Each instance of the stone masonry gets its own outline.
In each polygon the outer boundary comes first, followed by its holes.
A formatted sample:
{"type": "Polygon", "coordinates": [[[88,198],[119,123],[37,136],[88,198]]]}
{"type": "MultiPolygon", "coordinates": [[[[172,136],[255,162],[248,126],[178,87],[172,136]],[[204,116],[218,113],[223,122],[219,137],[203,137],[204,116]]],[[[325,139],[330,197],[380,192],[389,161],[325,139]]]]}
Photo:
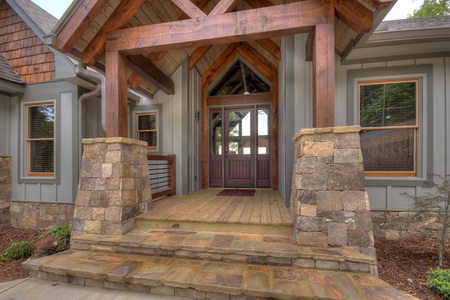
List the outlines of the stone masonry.
{"type": "Polygon", "coordinates": [[[10,226],[23,228],[24,227],[29,228],[50,229],[59,226],[71,226],[74,213],[74,203],[47,203],[33,202],[11,201],[9,206],[10,218],[10,226]]]}
{"type": "Polygon", "coordinates": [[[75,206],[74,219],[72,224],[73,236],[90,233],[95,234],[123,234],[135,228],[135,217],[151,209],[151,192],[149,184],[149,177],[146,153],[146,142],[125,138],[96,138],[94,139],[83,139],[84,149],[81,168],[79,186],[75,206]]]}
{"type": "Polygon", "coordinates": [[[0,157],[0,229],[10,225],[10,215],[9,208],[10,204],[9,202],[12,196],[12,161],[11,157],[0,157]]]}
{"type": "Polygon", "coordinates": [[[369,199],[366,190],[364,172],[360,147],[359,126],[302,129],[294,137],[295,147],[294,170],[291,197],[291,210],[293,214],[295,232],[294,239],[297,244],[306,246],[329,247],[338,246],[355,250],[372,257],[376,257],[375,253],[369,199]]]}

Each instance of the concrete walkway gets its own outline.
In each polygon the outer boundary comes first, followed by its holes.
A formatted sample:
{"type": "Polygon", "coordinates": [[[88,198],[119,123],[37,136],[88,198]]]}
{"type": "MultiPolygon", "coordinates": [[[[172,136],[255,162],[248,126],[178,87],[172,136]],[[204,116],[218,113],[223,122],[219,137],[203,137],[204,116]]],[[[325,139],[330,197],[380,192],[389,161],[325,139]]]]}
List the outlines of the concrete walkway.
{"type": "Polygon", "coordinates": [[[33,300],[40,299],[63,300],[131,300],[163,300],[176,299],[181,300],[185,298],[173,297],[159,296],[128,291],[118,290],[113,290],[101,288],[81,286],[64,283],[57,283],[50,281],[45,281],[34,278],[26,278],[0,284],[0,300],[33,300]]]}

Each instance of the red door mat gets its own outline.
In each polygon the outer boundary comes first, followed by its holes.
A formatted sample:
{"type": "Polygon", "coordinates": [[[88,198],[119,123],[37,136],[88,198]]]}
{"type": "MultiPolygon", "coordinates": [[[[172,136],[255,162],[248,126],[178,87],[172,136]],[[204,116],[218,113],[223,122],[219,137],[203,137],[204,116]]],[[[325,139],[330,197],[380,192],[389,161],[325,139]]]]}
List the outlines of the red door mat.
{"type": "Polygon", "coordinates": [[[255,190],[251,189],[247,190],[237,189],[225,189],[223,190],[216,195],[219,196],[234,196],[249,197],[253,197],[255,194],[255,190]]]}

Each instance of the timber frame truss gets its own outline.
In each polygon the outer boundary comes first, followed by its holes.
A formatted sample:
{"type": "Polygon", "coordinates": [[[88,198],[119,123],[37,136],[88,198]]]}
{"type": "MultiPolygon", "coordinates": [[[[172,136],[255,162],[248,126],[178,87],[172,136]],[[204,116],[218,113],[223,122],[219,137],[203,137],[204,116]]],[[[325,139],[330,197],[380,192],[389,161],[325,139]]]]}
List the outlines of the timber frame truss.
{"type": "MultiPolygon", "coordinates": [[[[303,33],[310,33],[306,46],[307,60],[312,60],[313,70],[313,127],[334,127],[335,42],[334,24],[336,16],[359,34],[368,32],[372,27],[373,11],[367,8],[382,9],[390,5],[393,0],[364,0],[365,6],[358,0],[308,0],[279,5],[274,5],[268,0],[220,0],[208,15],[203,10],[210,0],[169,0],[184,13],[175,21],[128,28],[124,28],[140,7],[144,4],[145,0],[122,0],[83,52],[82,59],[85,65],[95,65],[104,54],[106,61],[106,137],[124,137],[128,136],[127,107],[127,88],[137,88],[144,80],[152,83],[167,94],[174,94],[174,83],[154,64],[162,59],[169,50],[190,47],[197,47],[190,57],[189,65],[191,69],[214,44],[225,44],[241,49],[246,49],[245,53],[252,53],[246,41],[255,40],[280,60],[279,46],[271,44],[271,37],[303,33]],[[234,11],[239,1],[246,1],[253,9],[238,11],[234,11]],[[127,78],[128,69],[133,71],[132,77],[127,78]]],[[[70,52],[77,41],[108,0],[82,0],[77,9],[56,37],[56,48],[64,52],[70,52]]],[[[209,80],[214,76],[210,73],[209,80]]]]}

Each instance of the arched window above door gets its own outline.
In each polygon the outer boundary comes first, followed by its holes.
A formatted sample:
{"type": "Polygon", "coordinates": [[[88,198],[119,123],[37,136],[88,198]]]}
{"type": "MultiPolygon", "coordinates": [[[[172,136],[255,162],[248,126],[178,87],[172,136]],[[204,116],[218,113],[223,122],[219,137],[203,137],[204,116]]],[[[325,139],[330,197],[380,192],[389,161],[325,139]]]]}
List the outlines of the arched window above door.
{"type": "Polygon", "coordinates": [[[247,94],[266,93],[271,91],[271,87],[264,78],[247,65],[245,61],[239,58],[212,84],[209,90],[209,96],[217,96],[238,95],[247,94]]]}

